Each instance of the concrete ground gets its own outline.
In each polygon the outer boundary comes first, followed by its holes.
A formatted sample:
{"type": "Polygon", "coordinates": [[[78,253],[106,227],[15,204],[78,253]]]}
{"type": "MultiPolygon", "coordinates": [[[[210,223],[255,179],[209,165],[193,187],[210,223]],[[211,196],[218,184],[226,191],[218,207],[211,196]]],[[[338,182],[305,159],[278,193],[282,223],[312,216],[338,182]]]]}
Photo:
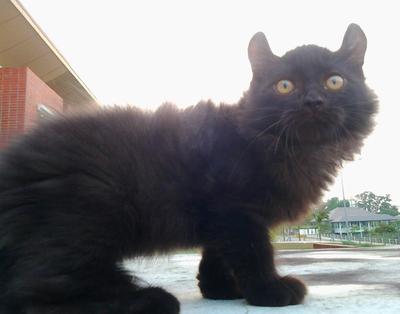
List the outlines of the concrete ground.
{"type": "Polygon", "coordinates": [[[149,259],[143,259],[126,262],[126,267],[149,284],[161,286],[176,295],[181,303],[181,314],[266,314],[270,313],[283,314],[294,313],[298,314],[309,313],[317,314],[332,313],[351,314],[356,313],[366,313],[389,314],[400,313],[400,247],[394,248],[299,250],[292,250],[278,251],[276,259],[280,273],[285,275],[290,274],[303,279],[308,286],[309,292],[304,304],[279,308],[265,308],[246,305],[245,300],[226,301],[215,301],[202,299],[197,286],[197,282],[195,278],[200,257],[198,254],[178,254],[167,257],[160,257],[149,259]]]}

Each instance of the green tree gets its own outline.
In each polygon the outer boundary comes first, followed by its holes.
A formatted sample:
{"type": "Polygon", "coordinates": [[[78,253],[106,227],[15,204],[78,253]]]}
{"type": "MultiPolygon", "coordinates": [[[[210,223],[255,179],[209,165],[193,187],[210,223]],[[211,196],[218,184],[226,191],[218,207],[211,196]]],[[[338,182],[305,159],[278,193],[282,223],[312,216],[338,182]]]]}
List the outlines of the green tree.
{"type": "Polygon", "coordinates": [[[321,235],[322,233],[326,233],[331,231],[331,227],[329,219],[329,211],[328,211],[324,209],[320,209],[313,212],[313,222],[314,226],[318,231],[320,241],[321,239],[321,235]]]}
{"type": "Polygon", "coordinates": [[[392,201],[389,194],[383,196],[377,195],[369,191],[366,191],[362,193],[355,196],[356,205],[359,207],[364,208],[370,212],[380,214],[388,214],[393,216],[400,215],[397,207],[391,204],[392,201]]]}
{"type": "Polygon", "coordinates": [[[398,229],[396,225],[394,224],[386,224],[382,223],[373,230],[374,235],[375,234],[382,234],[393,233],[397,233],[398,231],[398,229]]]}
{"type": "Polygon", "coordinates": [[[350,207],[350,202],[347,200],[341,200],[337,197],[333,197],[329,199],[324,203],[324,207],[323,208],[328,211],[330,211],[338,207],[350,207]]]}

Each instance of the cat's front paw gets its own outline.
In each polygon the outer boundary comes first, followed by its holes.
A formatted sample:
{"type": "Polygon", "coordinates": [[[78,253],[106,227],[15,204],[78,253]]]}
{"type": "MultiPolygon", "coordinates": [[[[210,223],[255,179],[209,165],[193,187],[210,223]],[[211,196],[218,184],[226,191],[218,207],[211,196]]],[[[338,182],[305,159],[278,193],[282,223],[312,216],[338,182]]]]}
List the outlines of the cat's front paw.
{"type": "MultiPolygon", "coordinates": [[[[227,300],[238,299],[243,298],[242,294],[239,290],[236,284],[233,279],[227,280],[228,279],[218,281],[216,280],[214,281],[200,280],[198,285],[201,292],[204,298],[218,300],[227,300]]],[[[198,280],[199,278],[201,276],[198,276],[198,280]]]]}
{"type": "Polygon", "coordinates": [[[291,305],[302,303],[307,292],[305,285],[299,280],[293,277],[288,276],[282,277],[266,283],[260,287],[253,289],[246,289],[245,296],[246,299],[249,304],[257,306],[270,306],[275,307],[291,305]]]}

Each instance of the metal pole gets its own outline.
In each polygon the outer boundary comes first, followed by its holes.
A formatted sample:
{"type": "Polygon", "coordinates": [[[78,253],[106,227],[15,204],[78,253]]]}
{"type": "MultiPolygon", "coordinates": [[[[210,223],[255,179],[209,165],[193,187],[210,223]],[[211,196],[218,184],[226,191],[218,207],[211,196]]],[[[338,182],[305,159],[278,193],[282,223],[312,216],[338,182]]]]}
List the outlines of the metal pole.
{"type": "Polygon", "coordinates": [[[347,214],[347,209],[345,199],[344,181],[343,178],[343,172],[342,170],[341,177],[342,194],[342,196],[343,202],[345,214],[346,231],[347,236],[349,232],[349,226],[347,214]]]}
{"type": "Polygon", "coordinates": [[[344,202],[345,200],[345,193],[344,188],[343,175],[343,171],[341,174],[341,179],[342,193],[342,198],[344,202]]]}

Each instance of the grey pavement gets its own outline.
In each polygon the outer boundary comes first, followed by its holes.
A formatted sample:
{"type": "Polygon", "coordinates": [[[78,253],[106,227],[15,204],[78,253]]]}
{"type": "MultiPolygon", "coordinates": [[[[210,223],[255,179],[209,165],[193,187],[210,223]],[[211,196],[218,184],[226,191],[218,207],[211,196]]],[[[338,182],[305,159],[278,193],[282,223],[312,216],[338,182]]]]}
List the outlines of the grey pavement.
{"type": "Polygon", "coordinates": [[[400,248],[353,249],[290,250],[278,251],[276,258],[279,270],[282,275],[293,275],[303,279],[307,284],[309,291],[304,304],[279,308],[269,308],[249,306],[244,300],[224,301],[205,300],[201,296],[197,287],[196,275],[200,256],[196,254],[179,254],[163,257],[144,258],[126,261],[126,267],[148,284],[163,287],[178,297],[182,306],[181,314],[228,314],[273,314],[334,313],[366,313],[389,314],[400,313],[400,248]]]}

